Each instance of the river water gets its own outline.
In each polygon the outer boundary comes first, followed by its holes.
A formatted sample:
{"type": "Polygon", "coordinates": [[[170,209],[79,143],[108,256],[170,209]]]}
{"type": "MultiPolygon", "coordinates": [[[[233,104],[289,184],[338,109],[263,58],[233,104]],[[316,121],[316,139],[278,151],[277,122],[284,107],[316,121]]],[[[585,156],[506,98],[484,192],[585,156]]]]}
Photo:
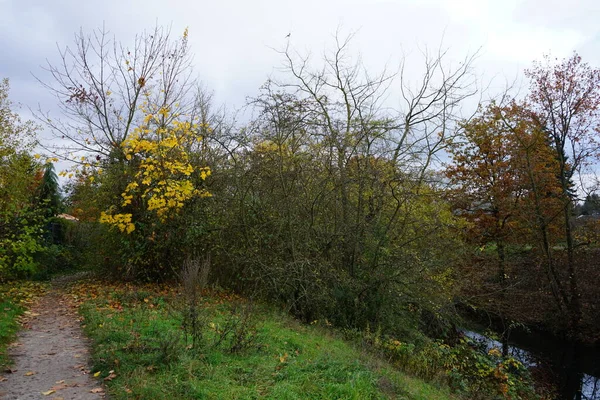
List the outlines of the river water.
{"type": "MultiPolygon", "coordinates": [[[[546,335],[531,333],[513,332],[510,337],[508,343],[508,352],[530,369],[530,371],[545,375],[558,386],[560,400],[600,400],[600,348],[573,344],[546,335]]],[[[487,351],[494,347],[502,350],[502,343],[474,331],[464,330],[465,335],[485,345],[487,351]]]]}

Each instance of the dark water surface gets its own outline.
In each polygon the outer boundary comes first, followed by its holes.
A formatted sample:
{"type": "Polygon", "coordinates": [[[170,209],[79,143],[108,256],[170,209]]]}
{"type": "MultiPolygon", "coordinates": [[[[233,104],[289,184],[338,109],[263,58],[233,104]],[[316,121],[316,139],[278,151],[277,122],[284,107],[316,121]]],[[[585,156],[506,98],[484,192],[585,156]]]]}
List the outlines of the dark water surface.
{"type": "MultiPolygon", "coordinates": [[[[532,333],[515,332],[510,335],[507,345],[509,354],[521,362],[534,374],[544,377],[558,386],[560,400],[600,400],[600,346],[587,346],[572,343],[547,335],[532,333]]],[[[464,330],[465,335],[485,345],[487,350],[494,348],[502,349],[502,343],[472,330],[464,330]]]]}
{"type": "MultiPolygon", "coordinates": [[[[509,354],[527,366],[533,374],[543,375],[557,384],[559,391],[559,400],[600,400],[600,346],[587,346],[571,343],[546,335],[531,333],[515,332],[510,335],[507,345],[509,354]]],[[[494,348],[502,349],[502,343],[474,331],[464,330],[465,335],[485,345],[487,350],[494,348]]]]}

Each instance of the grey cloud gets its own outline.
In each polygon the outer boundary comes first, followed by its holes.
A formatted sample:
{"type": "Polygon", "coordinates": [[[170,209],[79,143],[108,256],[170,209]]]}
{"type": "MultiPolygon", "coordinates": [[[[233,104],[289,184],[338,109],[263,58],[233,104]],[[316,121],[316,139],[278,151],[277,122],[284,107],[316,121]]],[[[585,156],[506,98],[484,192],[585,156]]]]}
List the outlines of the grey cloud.
{"type": "MultiPolygon", "coordinates": [[[[187,25],[190,29],[190,44],[195,55],[196,72],[209,89],[214,90],[216,99],[234,107],[242,106],[247,96],[256,95],[260,86],[281,64],[281,58],[272,48],[284,48],[287,33],[291,32],[290,43],[302,53],[312,52],[315,62],[320,58],[338,27],[344,33],[359,31],[352,47],[362,53],[365,64],[375,72],[388,63],[393,70],[404,51],[416,60],[408,72],[415,78],[420,71],[417,46],[436,49],[442,38],[456,60],[486,43],[486,20],[453,19],[453,15],[462,12],[456,2],[437,0],[417,1],[337,0],[308,0],[303,2],[284,0],[245,1],[241,0],[206,1],[110,0],[99,2],[72,0],[0,0],[0,75],[12,78],[13,98],[33,107],[39,100],[49,110],[55,106],[30,74],[42,75],[46,57],[56,64],[58,60],[56,42],[63,46],[72,43],[74,33],[82,27],[87,32],[104,25],[120,40],[129,43],[135,34],[156,24],[171,25],[174,34],[180,34],[187,25]]],[[[525,0],[518,3],[511,20],[498,21],[496,16],[481,16],[493,19],[495,28],[510,30],[517,23],[533,31],[542,27],[556,33],[566,29],[578,31],[584,39],[580,49],[590,56],[600,54],[596,18],[600,4],[597,0],[581,0],[572,5],[562,1],[525,0]]],[[[513,70],[515,60],[498,58],[513,51],[509,49],[503,52],[483,51],[478,66],[490,76],[513,70]]],[[[502,46],[519,48],[518,37],[500,42],[502,46]]],[[[512,15],[508,11],[501,18],[512,15]]]]}

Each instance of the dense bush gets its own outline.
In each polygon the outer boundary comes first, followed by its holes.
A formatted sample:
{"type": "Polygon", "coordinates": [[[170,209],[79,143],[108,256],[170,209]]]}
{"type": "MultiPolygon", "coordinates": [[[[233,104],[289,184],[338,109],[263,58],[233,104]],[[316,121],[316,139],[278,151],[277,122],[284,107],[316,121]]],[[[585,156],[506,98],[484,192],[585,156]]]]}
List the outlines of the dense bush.
{"type": "MultiPolygon", "coordinates": [[[[437,335],[446,334],[455,287],[453,266],[462,253],[461,230],[463,225],[440,195],[439,178],[430,168],[442,146],[447,119],[453,111],[446,101],[457,102],[470,96],[468,66],[461,66],[450,78],[442,68],[434,67],[424,74],[423,91],[435,99],[431,104],[425,96],[408,103],[404,118],[381,106],[387,74],[372,78],[344,54],[349,50],[338,42],[336,52],[321,65],[297,71],[297,61],[287,53],[288,81],[265,83],[258,97],[251,100],[255,116],[242,127],[233,126],[224,116],[211,110],[210,95],[199,91],[195,97],[185,97],[192,87],[176,78],[188,72],[187,34],[173,41],[159,29],[155,36],[141,35],[136,45],[141,49],[145,43],[159,43],[155,54],[137,52],[94,61],[108,66],[133,62],[149,69],[142,82],[116,79],[108,90],[91,97],[75,91],[64,104],[67,109],[78,107],[92,113],[106,113],[90,99],[103,103],[110,112],[119,135],[115,137],[111,125],[93,133],[83,129],[68,131],[74,143],[87,143],[98,151],[82,160],[84,166],[76,172],[69,191],[72,212],[82,221],[99,222],[111,228],[96,243],[96,267],[106,267],[121,277],[156,280],[173,279],[189,255],[211,256],[212,264],[211,283],[275,301],[306,322],[325,317],[337,326],[364,328],[370,324],[380,326],[387,332],[425,328],[437,335]],[[158,73],[151,59],[170,49],[169,75],[158,73]],[[143,96],[143,102],[121,104],[117,94],[134,92],[143,96]],[[158,85],[180,90],[159,91],[150,83],[151,75],[158,85]],[[464,83],[447,92],[443,82],[464,83]],[[423,107],[424,119],[411,117],[423,107]],[[341,75],[346,83],[341,87],[337,82],[341,75]],[[314,81],[328,83],[311,87],[314,81]]],[[[82,74],[84,80],[94,76],[94,70],[82,74]]]]}
{"type": "Polygon", "coordinates": [[[3,233],[0,237],[0,280],[5,279],[11,279],[29,277],[37,273],[40,267],[38,257],[42,253],[46,250],[45,243],[43,236],[43,220],[41,216],[34,211],[30,211],[22,210],[19,216],[9,223],[6,219],[3,226],[3,233]]]}

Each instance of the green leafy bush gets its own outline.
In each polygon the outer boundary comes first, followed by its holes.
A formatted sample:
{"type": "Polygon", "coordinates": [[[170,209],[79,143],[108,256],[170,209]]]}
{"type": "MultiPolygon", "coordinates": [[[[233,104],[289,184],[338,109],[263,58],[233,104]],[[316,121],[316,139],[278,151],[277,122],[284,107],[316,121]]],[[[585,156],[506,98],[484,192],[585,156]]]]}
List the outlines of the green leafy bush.
{"type": "Polygon", "coordinates": [[[36,256],[45,250],[43,237],[42,220],[40,215],[34,210],[32,211],[23,212],[21,216],[8,223],[4,224],[3,232],[0,232],[0,280],[4,280],[29,277],[37,273],[40,266],[36,256]]]}
{"type": "Polygon", "coordinates": [[[381,351],[401,369],[421,378],[445,382],[456,392],[470,399],[533,399],[537,398],[531,378],[528,371],[522,363],[512,357],[503,357],[499,349],[494,348],[486,352],[479,344],[466,337],[461,338],[455,345],[451,346],[441,341],[426,340],[419,344],[408,343],[389,336],[384,337],[380,335],[367,332],[366,336],[369,342],[381,351]]]}

